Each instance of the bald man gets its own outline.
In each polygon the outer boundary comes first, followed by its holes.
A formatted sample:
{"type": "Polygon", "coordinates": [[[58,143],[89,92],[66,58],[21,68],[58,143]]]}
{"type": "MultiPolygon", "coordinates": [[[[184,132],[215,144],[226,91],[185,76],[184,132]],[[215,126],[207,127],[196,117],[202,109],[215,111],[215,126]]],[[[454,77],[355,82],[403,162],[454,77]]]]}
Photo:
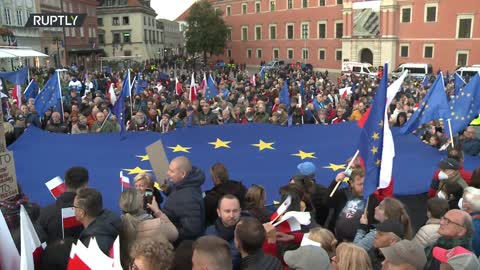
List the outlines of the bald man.
{"type": "Polygon", "coordinates": [[[205,222],[204,218],[205,212],[201,187],[205,180],[205,175],[203,171],[196,167],[192,166],[188,158],[181,156],[172,160],[169,166],[167,173],[168,179],[171,184],[162,189],[167,196],[164,208],[164,212],[176,227],[179,233],[179,237],[176,243],[180,243],[183,240],[194,240],[203,234],[204,230],[205,222]]]}
{"type": "Polygon", "coordinates": [[[472,241],[474,230],[471,216],[467,212],[456,209],[454,209],[447,212],[440,220],[440,226],[438,230],[440,237],[434,245],[426,249],[427,258],[428,260],[426,269],[439,269],[439,262],[433,258],[432,253],[433,247],[440,247],[446,249],[451,249],[457,246],[461,246],[468,250],[473,251],[472,245],[472,241]]]}

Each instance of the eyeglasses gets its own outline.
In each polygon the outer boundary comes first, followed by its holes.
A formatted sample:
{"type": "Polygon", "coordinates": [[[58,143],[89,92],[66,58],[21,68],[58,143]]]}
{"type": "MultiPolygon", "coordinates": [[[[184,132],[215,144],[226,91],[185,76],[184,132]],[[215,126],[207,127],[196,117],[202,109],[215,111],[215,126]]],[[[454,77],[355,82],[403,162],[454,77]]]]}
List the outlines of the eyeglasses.
{"type": "Polygon", "coordinates": [[[465,225],[457,223],[451,220],[444,216],[441,218],[442,219],[440,220],[445,222],[445,225],[449,225],[451,223],[461,227],[465,227],[463,226],[465,225]]]}

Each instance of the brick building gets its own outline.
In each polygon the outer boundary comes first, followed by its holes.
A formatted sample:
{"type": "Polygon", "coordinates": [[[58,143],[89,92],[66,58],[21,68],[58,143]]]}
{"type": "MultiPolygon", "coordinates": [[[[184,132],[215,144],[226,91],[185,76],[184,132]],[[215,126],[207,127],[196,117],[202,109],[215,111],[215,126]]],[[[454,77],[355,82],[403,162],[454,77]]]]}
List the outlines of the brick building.
{"type": "Polygon", "coordinates": [[[344,0],[210,0],[215,8],[221,10],[225,20],[230,29],[229,41],[224,54],[221,58],[251,65],[259,65],[262,60],[268,61],[274,58],[310,63],[316,68],[334,70],[339,70],[343,60],[369,62],[376,66],[388,61],[393,66],[406,62],[431,63],[434,69],[453,70],[460,65],[480,64],[480,51],[473,49],[480,47],[480,1],[474,0],[443,1],[439,0],[384,0],[378,1],[344,0]]]}

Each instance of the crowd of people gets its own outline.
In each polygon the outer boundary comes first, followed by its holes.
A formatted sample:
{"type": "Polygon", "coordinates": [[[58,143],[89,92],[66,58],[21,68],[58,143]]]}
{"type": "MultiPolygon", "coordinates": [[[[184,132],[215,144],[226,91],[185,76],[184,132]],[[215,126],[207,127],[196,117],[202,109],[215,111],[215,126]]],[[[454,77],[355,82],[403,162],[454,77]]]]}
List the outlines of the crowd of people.
{"type": "Polygon", "coordinates": [[[244,186],[242,182],[231,179],[227,167],[222,163],[213,164],[210,169],[214,187],[202,194],[202,186],[206,181],[205,173],[182,155],[170,161],[167,174],[169,180],[157,187],[151,174],[138,174],[131,189],[124,189],[119,198],[120,215],[103,207],[102,192],[89,187],[89,170],[83,167],[72,167],[65,172],[66,191],[60,195],[54,203],[42,207],[30,201],[22,191],[13,198],[0,202],[0,210],[5,217],[16,246],[20,251],[20,204],[25,206],[41,241],[48,243],[41,259],[41,269],[67,269],[72,244],[81,241],[86,247],[94,237],[101,251],[108,255],[116,239],[120,236],[120,252],[123,269],[158,270],[215,269],[301,270],[310,269],[366,270],[375,269],[403,269],[407,270],[436,269],[480,269],[480,194],[480,167],[472,173],[461,168],[464,153],[452,147],[447,157],[439,163],[439,170],[433,173],[431,189],[424,214],[428,219],[421,228],[412,228],[411,214],[419,217],[418,213],[411,213],[403,202],[396,198],[382,195],[381,191],[372,194],[367,201],[363,200],[365,173],[355,160],[351,171],[339,172],[328,188],[319,184],[315,180],[315,165],[309,161],[298,164],[298,173],[281,185],[278,190],[282,202],[289,201],[277,221],[286,213],[297,212],[307,213],[311,220],[296,231],[270,222],[277,210],[265,204],[266,190],[260,185],[244,186]],[[62,228],[61,208],[73,207],[78,226],[62,228]],[[337,182],[341,182],[350,177],[348,186],[340,189],[330,196],[337,182]]]}
{"type": "MultiPolygon", "coordinates": [[[[202,186],[206,181],[204,172],[183,156],[172,160],[168,169],[168,182],[157,188],[151,174],[140,174],[134,179],[135,187],[123,191],[119,199],[120,215],[103,207],[102,192],[88,187],[89,173],[87,168],[73,166],[65,174],[66,191],[52,205],[39,207],[22,192],[13,198],[0,202],[0,207],[19,251],[19,206],[25,205],[41,240],[48,243],[42,259],[42,269],[66,269],[72,244],[79,240],[87,246],[94,236],[102,252],[108,254],[116,237],[120,236],[121,258],[124,269],[272,269],[336,269],[345,270],[394,269],[480,269],[480,167],[471,172],[463,168],[464,155],[480,155],[477,127],[471,126],[457,136],[455,148],[448,148],[448,157],[442,160],[433,174],[425,216],[429,218],[421,228],[413,228],[409,210],[402,201],[378,191],[364,201],[363,188],[365,173],[355,160],[351,170],[339,173],[328,188],[319,184],[315,180],[315,164],[307,162],[298,165],[298,172],[277,189],[283,201],[290,200],[287,211],[310,213],[311,223],[294,232],[271,224],[271,216],[276,210],[265,206],[266,190],[260,185],[244,186],[242,182],[231,180],[226,164],[216,163],[210,167],[214,187],[202,194],[202,186]],[[62,230],[61,208],[74,207],[75,217],[82,225],[62,230]],[[348,187],[340,189],[330,196],[337,183],[349,177],[348,187]]],[[[290,66],[288,69],[266,72],[265,77],[242,70],[222,69],[211,73],[218,87],[218,96],[208,99],[201,89],[192,97],[190,90],[190,70],[183,70],[164,75],[160,70],[132,70],[132,76],[139,79],[126,102],[127,123],[121,123],[112,115],[112,87],[117,95],[121,94],[125,72],[89,72],[77,70],[64,75],[63,108],[52,108],[43,115],[36,113],[33,99],[23,100],[20,107],[11,99],[4,101],[6,136],[11,143],[32,125],[51,132],[76,134],[120,131],[120,124],[135,132],[146,131],[166,132],[195,125],[214,125],[264,123],[284,126],[310,124],[327,125],[360,120],[372,102],[379,80],[343,74],[335,81],[330,79],[328,72],[303,71],[290,66]],[[285,80],[289,86],[290,105],[280,103],[280,93],[285,80]],[[352,94],[340,95],[339,89],[354,86],[352,94]],[[175,77],[182,83],[182,93],[177,93],[175,77]],[[140,81],[147,81],[142,88],[140,81]]],[[[400,127],[407,121],[429,89],[416,80],[405,80],[401,90],[387,110],[391,126],[400,127]]],[[[414,132],[423,141],[436,149],[448,142],[441,122],[434,121],[414,132]]],[[[33,74],[41,86],[53,75],[54,70],[33,70],[33,74]]],[[[203,72],[196,72],[195,80],[199,86],[203,78],[203,72]]],[[[451,82],[447,87],[448,94],[454,89],[451,82]]]]}

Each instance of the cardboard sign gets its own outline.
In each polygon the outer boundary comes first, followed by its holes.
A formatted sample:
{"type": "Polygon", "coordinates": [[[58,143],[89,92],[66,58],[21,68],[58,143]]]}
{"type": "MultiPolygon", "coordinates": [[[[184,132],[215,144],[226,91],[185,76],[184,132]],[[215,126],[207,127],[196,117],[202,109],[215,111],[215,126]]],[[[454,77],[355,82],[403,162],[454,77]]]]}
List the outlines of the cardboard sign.
{"type": "Polygon", "coordinates": [[[18,189],[16,176],[14,162],[13,154],[10,150],[5,152],[0,152],[0,201],[2,201],[12,197],[18,194],[18,189]]]}
{"type": "Polygon", "coordinates": [[[146,147],[146,152],[149,158],[149,161],[154,172],[156,179],[160,186],[164,184],[166,180],[167,176],[167,171],[169,166],[169,162],[168,160],[161,140],[159,140],[154,143],[146,147]]]}

